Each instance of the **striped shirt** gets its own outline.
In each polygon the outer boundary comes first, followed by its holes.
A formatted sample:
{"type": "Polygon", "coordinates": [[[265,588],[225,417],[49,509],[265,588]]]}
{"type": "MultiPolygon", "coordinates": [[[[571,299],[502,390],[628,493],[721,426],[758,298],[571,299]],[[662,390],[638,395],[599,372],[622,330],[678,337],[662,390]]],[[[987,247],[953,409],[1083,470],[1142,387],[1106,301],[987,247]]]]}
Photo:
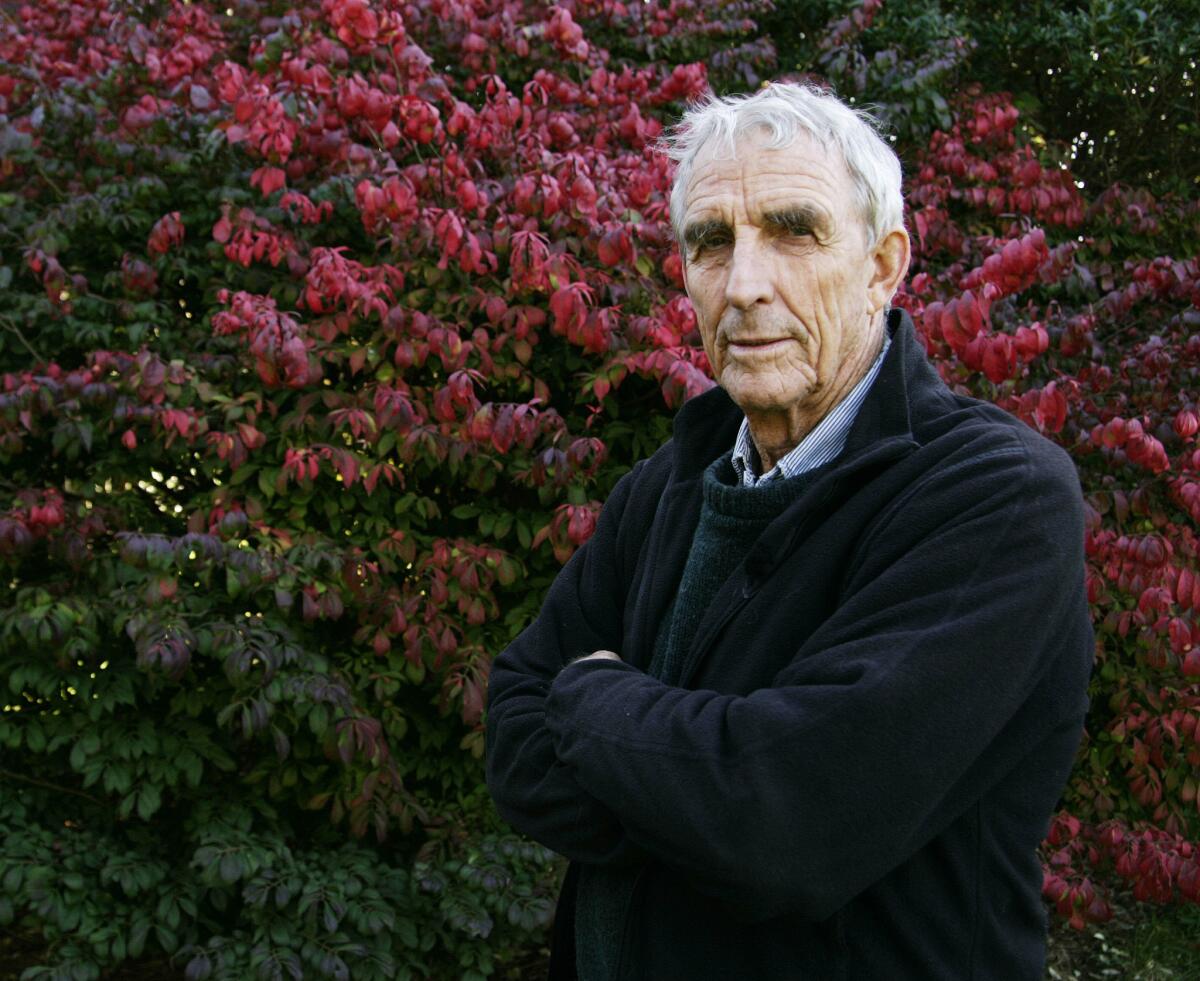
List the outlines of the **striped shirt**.
{"type": "Polygon", "coordinates": [[[881,351],[868,371],[847,396],[812,429],[799,444],[778,461],[768,473],[760,477],[755,474],[761,462],[751,437],[748,420],[743,418],[734,446],[732,461],[735,472],[742,486],[751,488],[762,482],[792,477],[818,467],[835,458],[844,448],[851,426],[882,364],[891,340],[885,331],[881,351]]]}

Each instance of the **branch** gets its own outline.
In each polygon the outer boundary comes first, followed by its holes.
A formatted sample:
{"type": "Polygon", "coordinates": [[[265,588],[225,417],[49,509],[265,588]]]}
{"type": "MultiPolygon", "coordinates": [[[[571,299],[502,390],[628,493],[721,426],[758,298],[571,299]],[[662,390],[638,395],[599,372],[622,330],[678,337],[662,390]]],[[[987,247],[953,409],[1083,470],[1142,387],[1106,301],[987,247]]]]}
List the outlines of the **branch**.
{"type": "Polygon", "coordinates": [[[39,363],[43,364],[47,364],[48,360],[38,353],[23,334],[17,324],[7,317],[0,317],[0,325],[2,325],[8,330],[16,334],[19,339],[39,363]]]}
{"type": "Polygon", "coordinates": [[[81,797],[101,807],[108,808],[106,802],[84,791],[55,784],[19,774],[0,768],[0,777],[18,780],[50,790],[73,795],[81,797]]]}

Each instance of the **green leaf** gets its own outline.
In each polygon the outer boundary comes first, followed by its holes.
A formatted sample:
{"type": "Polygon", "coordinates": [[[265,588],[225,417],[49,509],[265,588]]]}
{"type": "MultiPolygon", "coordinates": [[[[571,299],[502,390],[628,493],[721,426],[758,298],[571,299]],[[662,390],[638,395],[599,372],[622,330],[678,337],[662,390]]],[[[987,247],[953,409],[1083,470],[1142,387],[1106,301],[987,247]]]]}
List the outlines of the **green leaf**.
{"type": "Polygon", "coordinates": [[[219,875],[222,881],[228,884],[236,882],[241,876],[243,868],[240,858],[236,853],[227,853],[221,857],[219,865],[219,875]]]}
{"type": "Polygon", "coordinates": [[[60,903],[56,905],[57,919],[57,924],[60,930],[67,932],[74,931],[79,922],[80,916],[80,907],[73,905],[64,905],[60,903]]]}
{"type": "Polygon", "coordinates": [[[159,943],[165,952],[169,953],[173,953],[178,946],[178,940],[176,934],[170,929],[162,924],[155,924],[155,933],[159,943]]]}
{"type": "Polygon", "coordinates": [[[46,744],[45,733],[39,720],[35,719],[31,719],[25,733],[25,742],[30,751],[40,753],[44,751],[46,744]]]}
{"type": "Polygon", "coordinates": [[[203,766],[203,762],[199,756],[191,752],[185,752],[180,755],[179,764],[185,775],[190,786],[198,787],[201,781],[203,766]]]}
{"type": "Polygon", "coordinates": [[[234,473],[229,482],[232,485],[238,485],[245,482],[257,474],[259,474],[259,486],[262,487],[262,477],[260,472],[261,468],[257,464],[249,463],[243,463],[234,473]]]}
{"type": "Polygon", "coordinates": [[[282,948],[295,939],[290,924],[284,918],[277,918],[272,920],[268,929],[268,933],[272,941],[282,948]]]}
{"type": "Polygon", "coordinates": [[[150,923],[144,914],[139,914],[138,918],[134,920],[130,933],[128,944],[128,955],[132,958],[136,958],[142,955],[150,928],[150,923]]]}
{"type": "Polygon", "coordinates": [[[117,811],[118,818],[122,820],[126,820],[132,812],[138,798],[138,793],[134,791],[124,796],[118,806],[117,811]]]}
{"type": "Polygon", "coordinates": [[[138,796],[137,812],[139,817],[148,821],[159,809],[161,805],[161,795],[159,787],[153,784],[146,784],[141,789],[138,796]]]}
{"type": "Polygon", "coordinates": [[[163,895],[159,902],[156,910],[158,919],[174,930],[178,929],[180,921],[180,911],[175,897],[169,893],[163,895]]]}
{"type": "Polygon", "coordinates": [[[512,513],[507,510],[497,516],[494,529],[494,538],[498,540],[502,539],[508,534],[512,527],[514,519],[512,513]]]}
{"type": "Polygon", "coordinates": [[[409,948],[416,949],[419,945],[419,941],[418,932],[415,925],[412,920],[405,918],[401,918],[396,922],[395,927],[396,932],[399,938],[404,945],[409,948]]]}

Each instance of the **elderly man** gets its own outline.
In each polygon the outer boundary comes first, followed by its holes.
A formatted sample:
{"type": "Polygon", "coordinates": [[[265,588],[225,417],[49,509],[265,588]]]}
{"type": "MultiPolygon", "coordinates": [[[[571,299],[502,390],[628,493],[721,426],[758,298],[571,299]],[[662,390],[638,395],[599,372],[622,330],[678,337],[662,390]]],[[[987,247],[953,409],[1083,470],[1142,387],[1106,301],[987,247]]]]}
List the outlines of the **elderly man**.
{"type": "Polygon", "coordinates": [[[593,536],[556,577],[538,619],[494,662],[489,693],[486,774],[500,814],[515,827],[572,860],[556,917],[552,977],[584,979],[1034,979],[1042,977],[1046,928],[1037,848],[1070,770],[1083,723],[1093,642],[1084,592],[1080,493],[1074,469],[1062,451],[998,408],[950,392],[931,367],[906,313],[888,306],[909,265],[898,160],[865,119],[829,95],[801,86],[773,85],[746,99],[712,99],[690,110],[670,147],[679,164],[670,209],[684,255],[685,280],[717,386],[678,411],[672,440],[616,484],[593,536]]]}

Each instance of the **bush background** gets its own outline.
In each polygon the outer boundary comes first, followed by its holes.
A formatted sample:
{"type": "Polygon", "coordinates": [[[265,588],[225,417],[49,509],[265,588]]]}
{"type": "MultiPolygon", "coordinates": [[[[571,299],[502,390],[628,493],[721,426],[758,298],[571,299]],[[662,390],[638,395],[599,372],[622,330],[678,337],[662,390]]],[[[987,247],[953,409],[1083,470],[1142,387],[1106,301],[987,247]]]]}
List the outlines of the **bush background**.
{"type": "Polygon", "coordinates": [[[430,0],[426,2],[47,2],[0,4],[0,567],[0,929],[28,978],[96,978],[129,971],[191,977],[509,977],[540,962],[561,868],[552,854],[501,826],[482,786],[482,712],[489,660],[530,620],[558,566],[590,535],[598,508],[619,475],[665,440],[677,404],[710,384],[665,215],[670,169],[647,145],[702,90],[749,91],[767,77],[812,77],[879,111],[905,164],[915,265],[902,295],[947,383],[1000,404],[1063,445],[1076,459],[1088,508],[1089,592],[1099,639],[1091,716],[1075,773],[1044,847],[1047,899],[1059,918],[1051,970],[1065,976],[1189,977],[1200,885],[1200,629],[1195,527],[1200,511],[1197,393],[1200,332],[1196,77],[1200,16],[1196,3],[932,4],[917,15],[876,2],[430,0]]]}

